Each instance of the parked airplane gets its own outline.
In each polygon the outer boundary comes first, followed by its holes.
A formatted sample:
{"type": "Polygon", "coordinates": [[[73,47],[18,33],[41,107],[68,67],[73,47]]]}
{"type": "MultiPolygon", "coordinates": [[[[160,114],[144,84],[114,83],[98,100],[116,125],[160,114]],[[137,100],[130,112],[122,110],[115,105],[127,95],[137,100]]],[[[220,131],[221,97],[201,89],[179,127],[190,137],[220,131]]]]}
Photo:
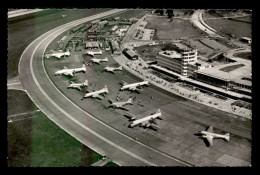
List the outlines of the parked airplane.
{"type": "Polygon", "coordinates": [[[114,73],[114,71],[122,71],[122,66],[120,66],[116,68],[117,67],[111,67],[107,66],[103,69],[108,72],[114,73]]]}
{"type": "Polygon", "coordinates": [[[68,51],[66,52],[55,52],[47,54],[46,53],[46,58],[55,57],[57,58],[61,58],[63,56],[69,56],[70,54],[70,52],[68,51]]]}
{"type": "Polygon", "coordinates": [[[64,65],[64,69],[60,70],[55,72],[55,75],[63,75],[61,74],[66,75],[74,76],[75,73],[80,72],[86,72],[86,67],[84,63],[83,66],[80,68],[75,68],[69,69],[65,66],[64,65]]]}
{"type": "Polygon", "coordinates": [[[160,109],[158,109],[156,113],[152,114],[141,119],[136,120],[136,117],[132,117],[134,116],[127,114],[129,115],[124,115],[130,119],[130,121],[134,121],[129,125],[129,127],[133,127],[138,125],[143,127],[150,128],[156,130],[161,129],[158,126],[154,125],[155,121],[153,120],[157,119],[157,118],[162,120],[162,115],[160,109]]]}
{"type": "Polygon", "coordinates": [[[123,81],[122,80],[122,85],[123,85],[120,90],[123,90],[128,89],[132,91],[143,91],[140,89],[142,85],[149,85],[148,81],[139,82],[137,83],[129,84],[123,81]]]}
{"type": "Polygon", "coordinates": [[[130,97],[129,100],[124,102],[115,102],[111,100],[108,101],[112,104],[108,107],[111,107],[125,109],[125,108],[122,107],[126,105],[130,104],[128,105],[133,105],[132,100],[130,97]]]}
{"type": "Polygon", "coordinates": [[[158,43],[154,42],[152,43],[150,43],[149,46],[153,46],[158,45],[158,43]]]}
{"type": "Polygon", "coordinates": [[[96,98],[102,99],[104,98],[100,95],[104,94],[108,94],[109,92],[107,87],[105,84],[105,87],[103,89],[96,91],[88,93],[87,93],[82,97],[85,98],[91,97],[96,98]]]}
{"type": "Polygon", "coordinates": [[[92,56],[97,55],[102,55],[102,50],[98,51],[88,51],[85,53],[92,56]]]}
{"type": "Polygon", "coordinates": [[[101,59],[92,58],[92,60],[91,58],[92,62],[99,64],[101,63],[99,62],[107,62],[109,60],[107,58],[101,59]]]}
{"type": "Polygon", "coordinates": [[[75,83],[71,81],[69,86],[67,87],[70,88],[75,88],[81,90],[81,87],[85,87],[88,86],[88,81],[86,78],[85,82],[81,83],[75,83]]]}
{"type": "Polygon", "coordinates": [[[200,134],[201,138],[206,139],[207,139],[207,140],[212,147],[213,145],[213,139],[216,138],[220,138],[225,140],[228,141],[230,140],[230,135],[229,133],[223,134],[225,135],[213,133],[213,126],[209,126],[207,130],[203,131],[199,131],[198,134],[199,136],[200,134]]]}

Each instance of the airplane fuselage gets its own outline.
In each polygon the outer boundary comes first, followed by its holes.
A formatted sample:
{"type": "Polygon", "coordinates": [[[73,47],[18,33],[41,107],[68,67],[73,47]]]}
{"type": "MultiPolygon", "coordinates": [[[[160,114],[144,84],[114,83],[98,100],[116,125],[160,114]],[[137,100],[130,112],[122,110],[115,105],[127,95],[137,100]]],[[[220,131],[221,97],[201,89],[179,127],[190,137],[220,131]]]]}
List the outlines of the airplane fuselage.
{"type": "Polygon", "coordinates": [[[133,87],[141,86],[144,85],[148,85],[148,81],[145,81],[137,83],[129,84],[122,86],[121,90],[127,89],[133,87]]]}
{"type": "Polygon", "coordinates": [[[92,51],[87,51],[86,54],[93,55],[93,56],[96,55],[102,55],[102,51],[96,51],[98,52],[92,51]]]}
{"type": "Polygon", "coordinates": [[[203,135],[209,135],[213,137],[214,138],[223,138],[229,140],[227,138],[230,136],[219,134],[214,133],[205,131],[200,131],[199,133],[203,135]]]}
{"type": "Polygon", "coordinates": [[[128,104],[132,104],[133,103],[125,102],[115,102],[111,104],[113,105],[112,106],[118,107],[122,107],[128,104]]]}
{"type": "Polygon", "coordinates": [[[73,87],[78,88],[76,87],[86,86],[86,84],[85,83],[81,83],[79,84],[71,84],[67,87],[73,87]]]}
{"type": "Polygon", "coordinates": [[[55,72],[55,75],[60,75],[66,73],[73,73],[71,74],[83,71],[84,73],[86,70],[86,68],[82,68],[84,67],[81,68],[69,69],[58,70],[60,71],[55,72]]]}
{"type": "Polygon", "coordinates": [[[51,57],[55,57],[59,58],[66,55],[67,56],[71,55],[70,54],[70,52],[64,52],[60,53],[53,53],[48,56],[48,58],[51,57]]]}
{"type": "Polygon", "coordinates": [[[133,121],[130,126],[132,127],[140,124],[143,122],[153,119],[155,119],[161,116],[161,112],[154,114],[143,118],[138,120],[133,121]]]}
{"type": "Polygon", "coordinates": [[[93,92],[88,93],[84,95],[85,98],[90,97],[96,94],[108,93],[109,92],[105,89],[103,89],[93,92]]]}
{"type": "Polygon", "coordinates": [[[106,72],[107,71],[112,71],[110,72],[117,71],[122,71],[122,67],[121,66],[119,67],[114,68],[116,67],[107,67],[109,66],[105,67],[106,72]]]}

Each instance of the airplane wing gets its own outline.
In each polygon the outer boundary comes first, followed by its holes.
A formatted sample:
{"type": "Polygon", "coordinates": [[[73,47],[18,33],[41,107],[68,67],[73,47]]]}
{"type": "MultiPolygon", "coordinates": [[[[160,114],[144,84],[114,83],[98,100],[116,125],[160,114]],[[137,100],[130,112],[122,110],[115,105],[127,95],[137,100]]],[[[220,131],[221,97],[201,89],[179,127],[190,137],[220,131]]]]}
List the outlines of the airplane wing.
{"type": "Polygon", "coordinates": [[[122,115],[127,118],[131,121],[131,120],[135,120],[136,118],[136,117],[129,113],[122,115]]]}
{"type": "Polygon", "coordinates": [[[124,82],[126,81],[121,80],[123,86],[127,85],[129,83],[124,82]]]}
{"type": "Polygon", "coordinates": [[[213,145],[213,137],[209,135],[206,135],[205,137],[211,146],[213,145]]]}
{"type": "Polygon", "coordinates": [[[93,96],[92,94],[92,97],[100,99],[103,99],[103,97],[98,94],[94,94],[93,96]]]}
{"type": "Polygon", "coordinates": [[[109,72],[115,74],[114,71],[110,70],[106,70],[109,72]]]}
{"type": "Polygon", "coordinates": [[[137,89],[136,87],[129,87],[129,90],[133,90],[133,91],[137,89]]]}
{"type": "Polygon", "coordinates": [[[60,54],[55,54],[56,57],[59,58],[63,55],[60,54]]]}
{"type": "Polygon", "coordinates": [[[162,129],[156,125],[152,124],[150,124],[149,128],[150,128],[156,131],[160,129],[162,129]]]}
{"type": "Polygon", "coordinates": [[[209,126],[206,131],[209,132],[211,132],[212,134],[213,130],[213,126],[209,126]]]}
{"type": "Polygon", "coordinates": [[[142,122],[140,126],[147,128],[154,129],[152,130],[158,131],[156,130],[161,129],[156,125],[151,123],[150,119],[149,121],[142,122]]]}
{"type": "Polygon", "coordinates": [[[62,74],[73,76],[73,72],[69,71],[71,72],[65,72],[62,74]]]}
{"type": "Polygon", "coordinates": [[[157,124],[156,120],[155,119],[151,119],[150,118],[149,123],[157,124]]]}

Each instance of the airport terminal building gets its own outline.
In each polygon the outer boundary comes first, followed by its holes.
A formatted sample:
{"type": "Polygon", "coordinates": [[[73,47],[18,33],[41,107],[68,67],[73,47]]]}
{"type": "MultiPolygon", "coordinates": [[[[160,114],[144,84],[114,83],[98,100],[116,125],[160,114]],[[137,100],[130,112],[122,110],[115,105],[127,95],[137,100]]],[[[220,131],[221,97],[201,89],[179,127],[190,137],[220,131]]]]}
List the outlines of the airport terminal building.
{"type": "Polygon", "coordinates": [[[194,75],[194,70],[198,70],[198,67],[203,65],[202,63],[198,63],[197,56],[197,50],[192,49],[188,49],[184,48],[186,49],[182,49],[180,53],[173,51],[166,50],[166,51],[159,52],[157,56],[157,61],[158,65],[166,68],[170,69],[170,70],[182,75],[183,76],[187,77],[189,76],[193,77],[194,75]]]}
{"type": "Polygon", "coordinates": [[[196,49],[188,49],[185,47],[178,45],[179,50],[175,51],[170,51],[168,50],[159,52],[157,55],[157,66],[151,66],[151,68],[164,73],[170,76],[177,77],[178,79],[178,74],[184,77],[188,77],[198,81],[203,82],[207,84],[222,88],[226,90],[231,90],[243,94],[251,96],[252,84],[252,80],[250,72],[251,72],[251,66],[246,64],[242,64],[241,62],[236,62],[225,64],[220,65],[213,67],[208,63],[198,60],[197,51],[196,49]],[[169,70],[177,74],[170,74],[165,70],[169,70]]]}

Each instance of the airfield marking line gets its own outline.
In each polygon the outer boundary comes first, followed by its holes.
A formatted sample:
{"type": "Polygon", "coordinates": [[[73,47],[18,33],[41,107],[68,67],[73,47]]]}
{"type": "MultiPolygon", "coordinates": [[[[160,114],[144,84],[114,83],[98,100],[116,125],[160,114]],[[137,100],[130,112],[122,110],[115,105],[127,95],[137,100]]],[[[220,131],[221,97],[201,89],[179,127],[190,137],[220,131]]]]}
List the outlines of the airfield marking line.
{"type": "MultiPolygon", "coordinates": [[[[121,133],[113,128],[105,124],[107,126],[111,129],[127,137],[133,141],[134,141],[144,146],[153,150],[158,153],[163,154],[168,157],[172,159],[174,159],[179,162],[182,162],[166,154],[145,145],[142,143],[136,141],[130,137],[121,133]]],[[[66,25],[72,24],[76,25],[74,24],[82,21],[80,20],[85,20],[87,18],[91,18],[89,17],[85,17],[85,18],[75,21],[64,24],[64,27],[59,30],[69,26],[66,25]]],[[[66,132],[70,133],[70,135],[74,135],[69,131],[68,131],[63,127],[61,126],[52,119],[53,118],[47,117],[50,119],[66,132]]],[[[32,45],[37,41],[37,39],[30,43],[25,50],[32,45]]],[[[24,91],[25,91],[32,100],[33,101],[34,101],[33,99],[27,91],[28,90],[21,89],[24,91]]],[[[89,114],[84,111],[69,100],[71,103],[81,110],[87,114],[89,114]]],[[[56,30],[60,27],[58,27],[46,33],[50,33],[56,30]]],[[[20,58],[18,70],[20,75],[20,64],[21,60],[20,58]]],[[[95,118],[96,117],[90,116],[94,119],[102,123],[102,122],[95,118]]],[[[43,37],[43,36],[48,34],[44,33],[39,37],[37,38],[43,37]]],[[[35,105],[40,109],[42,109],[41,108],[36,102],[35,105]]],[[[24,51],[21,57],[24,55],[25,51],[24,51]]],[[[116,14],[112,14],[113,15],[108,15],[106,16],[111,16],[116,14]]],[[[80,142],[84,144],[83,142],[78,139],[80,142]]],[[[93,15],[96,16],[101,15],[99,14],[97,15],[93,15]]],[[[32,74],[34,77],[35,78],[34,74],[32,74]]],[[[67,99],[63,94],[62,95],[67,99]]],[[[40,110],[42,111],[44,112],[44,110],[40,110]]],[[[190,165],[185,164],[188,166],[190,165]]],[[[51,83],[53,84],[52,81],[51,83]]],[[[55,86],[54,87],[57,89],[55,86]]],[[[61,93],[60,90],[59,92],[61,93]]],[[[122,13],[121,11],[120,13],[122,13]]],[[[115,13],[117,14],[119,13],[115,13]]],[[[82,23],[84,23],[83,21],[82,23]]],[[[95,148],[94,149],[95,151],[95,148]]]]}
{"type": "Polygon", "coordinates": [[[30,112],[23,112],[25,113],[20,113],[7,116],[9,117],[13,117],[23,115],[30,114],[30,112]]]}
{"type": "MultiPolygon", "coordinates": [[[[29,114],[33,114],[33,111],[29,111],[27,112],[19,113],[6,116],[8,117],[13,117],[23,115],[29,114]]],[[[40,110],[39,109],[34,112],[39,112],[40,110]]]]}
{"type": "MultiPolygon", "coordinates": [[[[99,16],[105,13],[108,13],[109,11],[105,12],[103,12],[98,14],[86,17],[84,17],[80,19],[74,21],[68,22],[51,30],[45,33],[44,33],[41,35],[28,45],[24,51],[29,47],[32,45],[33,45],[34,41],[35,43],[37,39],[44,36],[44,35],[48,35],[48,33],[50,33],[58,29],[59,28],[63,27],[67,27],[72,24],[86,20],[86,18],[99,18],[101,17],[97,17],[95,16],[99,16]]],[[[19,59],[18,70],[19,75],[20,73],[20,65],[21,59],[19,59]]],[[[105,16],[110,16],[115,15],[121,13],[122,13],[122,12],[118,12],[114,14],[107,15],[105,16]]],[[[125,9],[124,9],[125,11],[123,11],[123,12],[128,11],[125,9]]],[[[93,19],[89,20],[90,21],[93,19]]],[[[22,56],[21,57],[22,59],[22,56]]]]}
{"type": "Polygon", "coordinates": [[[146,163],[153,166],[157,166],[156,165],[134,154],[125,149],[114,143],[104,137],[100,135],[94,131],[87,127],[83,124],[77,120],[75,119],[69,114],[61,108],[53,101],[52,100],[45,92],[41,87],[36,78],[34,74],[33,69],[32,63],[33,57],[36,51],[40,44],[47,39],[49,38],[47,36],[47,38],[40,42],[36,47],[36,49],[34,49],[34,51],[31,57],[30,66],[32,75],[34,80],[36,84],[39,89],[52,104],[64,114],[70,119],[83,128],[97,137],[113,146],[122,151],[146,163]]]}
{"type": "Polygon", "coordinates": [[[21,82],[17,82],[19,83],[10,83],[6,85],[8,85],[21,84],[21,82]]]}
{"type": "MultiPolygon", "coordinates": [[[[103,122],[97,119],[90,114],[80,108],[70,100],[63,94],[60,92],[50,79],[47,73],[46,72],[43,60],[43,59],[42,57],[42,62],[44,69],[45,73],[47,76],[47,77],[51,83],[57,90],[57,91],[69,101],[75,106],[82,111],[87,114],[92,118],[98,121],[109,128],[122,135],[128,138],[133,141],[138,143],[158,153],[162,154],[167,157],[172,159],[180,163],[184,164],[188,166],[191,166],[175,158],[164,153],[147,146],[140,142],[135,140],[132,138],[122,133],[103,122]]],[[[55,34],[57,32],[56,30],[55,34]]],[[[51,42],[50,40],[49,44],[51,42]]]]}
{"type": "MultiPolygon", "coordinates": [[[[34,80],[39,89],[52,104],[58,109],[62,112],[69,118],[76,123],[91,133],[96,136],[122,151],[144,162],[150,165],[155,166],[157,166],[156,165],[134,154],[115,144],[104,137],[93,131],[81,123],[77,120],[72,117],[65,111],[61,108],[54,102],[51,99],[44,91],[39,84],[34,74],[33,69],[32,63],[33,59],[33,57],[38,47],[46,40],[51,36],[55,34],[61,30],[67,27],[66,25],[65,27],[64,27],[53,33],[52,33],[39,43],[34,50],[31,57],[30,62],[31,73],[34,80]]],[[[43,65],[45,73],[50,81],[52,83],[47,74],[45,70],[45,69],[44,65],[43,65]]],[[[54,87],[60,92],[55,86],[54,87]]],[[[82,111],[86,113],[86,112],[81,109],[82,111]]],[[[77,23],[76,21],[74,24],[77,23]]],[[[65,97],[62,93],[61,94],[65,97]]],[[[96,119],[93,117],[92,117],[92,118],[96,119]]],[[[49,42],[50,43],[52,40],[49,42]]],[[[42,61],[43,63],[43,58],[42,61]]],[[[73,104],[76,106],[74,103],[73,104]]]]}
{"type": "Polygon", "coordinates": [[[28,119],[38,117],[40,116],[38,115],[34,116],[21,119],[12,120],[10,119],[9,123],[15,122],[28,119]]]}

